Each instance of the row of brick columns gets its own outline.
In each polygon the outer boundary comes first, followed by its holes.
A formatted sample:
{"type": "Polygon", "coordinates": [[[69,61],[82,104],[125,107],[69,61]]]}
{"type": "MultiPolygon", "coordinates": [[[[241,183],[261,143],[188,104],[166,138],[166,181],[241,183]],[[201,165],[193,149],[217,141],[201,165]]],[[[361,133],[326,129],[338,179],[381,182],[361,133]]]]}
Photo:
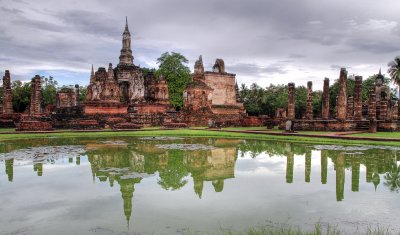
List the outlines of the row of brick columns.
{"type": "MultiPolygon", "coordinates": [[[[336,119],[340,121],[349,120],[362,120],[362,112],[363,108],[362,99],[362,76],[355,76],[355,84],[353,96],[347,97],[347,71],[343,67],[340,72],[339,85],[336,108],[336,119]]],[[[398,102],[396,101],[391,110],[388,101],[383,100],[379,102],[380,110],[379,118],[377,115],[377,102],[375,86],[371,86],[369,90],[368,107],[368,120],[376,121],[377,119],[384,120],[398,120],[398,102]]],[[[325,78],[324,81],[322,99],[322,119],[326,120],[330,119],[329,100],[330,97],[329,92],[329,78],[325,78]]],[[[287,117],[290,121],[295,119],[295,83],[288,83],[288,113],[287,117]]],[[[312,83],[310,80],[307,84],[307,89],[306,112],[305,117],[308,121],[313,119],[313,96],[312,83]]]]}

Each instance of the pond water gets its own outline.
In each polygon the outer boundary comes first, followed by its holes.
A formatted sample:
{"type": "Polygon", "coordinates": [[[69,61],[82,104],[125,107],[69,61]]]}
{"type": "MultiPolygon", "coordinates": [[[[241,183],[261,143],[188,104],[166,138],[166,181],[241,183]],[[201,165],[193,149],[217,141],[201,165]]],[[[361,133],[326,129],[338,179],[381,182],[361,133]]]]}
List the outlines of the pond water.
{"type": "Polygon", "coordinates": [[[298,226],[306,230],[313,229],[316,222],[323,226],[332,225],[350,233],[376,226],[387,228],[392,232],[400,230],[400,207],[399,198],[400,170],[396,155],[400,153],[400,149],[392,148],[363,146],[353,147],[330,146],[263,141],[227,139],[150,137],[151,138],[63,139],[48,138],[25,141],[12,141],[0,143],[0,234],[173,234],[185,232],[215,232],[222,228],[241,232],[250,227],[284,225],[298,226]]]}

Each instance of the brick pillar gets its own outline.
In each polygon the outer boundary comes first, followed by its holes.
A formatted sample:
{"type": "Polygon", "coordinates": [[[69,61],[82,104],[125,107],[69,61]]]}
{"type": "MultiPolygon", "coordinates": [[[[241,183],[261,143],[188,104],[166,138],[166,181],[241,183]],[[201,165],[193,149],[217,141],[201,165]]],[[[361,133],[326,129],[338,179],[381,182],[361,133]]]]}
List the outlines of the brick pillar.
{"type": "Polygon", "coordinates": [[[78,84],[76,84],[75,87],[75,92],[76,98],[75,96],[76,100],[75,105],[78,106],[80,106],[80,88],[78,84]]]}
{"type": "Polygon", "coordinates": [[[324,81],[323,89],[322,100],[322,118],[325,119],[329,119],[329,78],[325,78],[324,81]]]}
{"type": "Polygon", "coordinates": [[[310,80],[307,84],[307,92],[306,109],[306,115],[305,115],[307,120],[312,120],[313,118],[313,98],[312,83],[310,80]]]}
{"type": "Polygon", "coordinates": [[[354,119],[357,120],[361,120],[362,118],[362,76],[355,76],[355,80],[354,95],[354,119]]]}
{"type": "Polygon", "coordinates": [[[381,101],[380,104],[380,120],[385,120],[387,119],[388,107],[388,103],[385,99],[384,101],[381,101]]]}
{"type": "Polygon", "coordinates": [[[347,119],[353,119],[354,113],[354,104],[353,100],[354,100],[352,96],[350,96],[349,98],[348,96],[347,111],[347,119]]]}
{"type": "Polygon", "coordinates": [[[345,68],[342,68],[340,72],[339,83],[339,88],[337,102],[336,107],[337,113],[336,118],[339,120],[344,120],[346,119],[347,109],[347,72],[345,68]]]}
{"type": "Polygon", "coordinates": [[[9,70],[7,70],[5,71],[5,75],[3,78],[3,113],[7,114],[12,113],[13,113],[12,94],[11,85],[11,79],[9,70]]]}
{"type": "Polygon", "coordinates": [[[369,94],[368,109],[368,119],[371,120],[376,120],[376,99],[375,86],[371,86],[369,90],[369,94]]]}
{"type": "Polygon", "coordinates": [[[31,91],[30,110],[30,115],[40,114],[41,112],[42,95],[41,84],[41,77],[38,75],[37,75],[32,79],[31,84],[31,91]]]}
{"type": "Polygon", "coordinates": [[[398,111],[399,113],[398,101],[396,100],[393,106],[391,116],[392,121],[397,121],[398,119],[398,111]]]}
{"type": "Polygon", "coordinates": [[[341,68],[340,71],[339,84],[339,88],[336,106],[336,119],[341,120],[346,120],[347,108],[347,72],[345,68],[341,68]]]}
{"type": "Polygon", "coordinates": [[[295,84],[293,83],[289,83],[288,86],[288,114],[287,112],[288,119],[293,120],[295,119],[295,84]]]}

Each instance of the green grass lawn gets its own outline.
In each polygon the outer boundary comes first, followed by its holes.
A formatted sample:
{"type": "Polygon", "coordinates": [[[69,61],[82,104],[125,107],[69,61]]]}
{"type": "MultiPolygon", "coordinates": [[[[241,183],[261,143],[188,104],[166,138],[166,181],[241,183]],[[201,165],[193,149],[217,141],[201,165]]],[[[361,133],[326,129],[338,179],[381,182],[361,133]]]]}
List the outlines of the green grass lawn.
{"type": "Polygon", "coordinates": [[[0,128],[0,133],[5,132],[15,132],[15,128],[0,128]]]}
{"type": "Polygon", "coordinates": [[[0,141],[22,139],[45,138],[91,138],[124,137],[133,137],[156,136],[167,136],[190,137],[201,137],[224,138],[248,139],[278,141],[285,141],[315,144],[330,144],[353,145],[365,144],[372,145],[383,145],[400,146],[400,142],[382,142],[372,141],[354,140],[332,139],[315,137],[315,138],[296,136],[284,136],[268,135],[268,133],[259,134],[227,132],[219,131],[202,130],[180,129],[174,130],[153,130],[123,131],[115,132],[111,131],[97,132],[73,132],[51,133],[42,133],[0,134],[0,141]]]}
{"type": "Polygon", "coordinates": [[[400,138],[400,132],[378,132],[376,133],[363,133],[348,135],[350,136],[367,137],[373,137],[390,138],[400,138]]]}

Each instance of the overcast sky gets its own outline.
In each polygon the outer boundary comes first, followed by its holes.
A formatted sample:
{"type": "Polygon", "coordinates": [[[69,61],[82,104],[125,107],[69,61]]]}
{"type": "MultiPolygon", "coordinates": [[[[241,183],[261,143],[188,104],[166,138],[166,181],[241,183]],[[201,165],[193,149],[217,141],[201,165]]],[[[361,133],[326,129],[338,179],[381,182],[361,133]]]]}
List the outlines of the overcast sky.
{"type": "Polygon", "coordinates": [[[115,1],[87,0],[68,1],[56,0],[0,0],[0,76],[7,69],[11,70],[12,79],[28,80],[36,74],[55,77],[61,84],[76,84],[87,85],[89,81],[91,63],[96,67],[107,67],[109,62],[117,64],[121,46],[121,36],[127,15],[132,36],[132,49],[135,57],[134,63],[143,67],[157,67],[156,59],[164,52],[169,51],[179,52],[189,59],[189,66],[192,71],[194,62],[201,53],[207,71],[210,70],[216,58],[224,59],[227,72],[235,73],[239,83],[251,84],[255,82],[262,86],[294,82],[298,85],[306,85],[307,81],[313,81],[315,89],[321,89],[324,77],[337,79],[340,67],[346,67],[350,74],[361,75],[365,78],[378,72],[379,68],[386,74],[387,63],[400,53],[400,1],[392,0],[300,0],[201,0],[121,0],[115,1]]]}

